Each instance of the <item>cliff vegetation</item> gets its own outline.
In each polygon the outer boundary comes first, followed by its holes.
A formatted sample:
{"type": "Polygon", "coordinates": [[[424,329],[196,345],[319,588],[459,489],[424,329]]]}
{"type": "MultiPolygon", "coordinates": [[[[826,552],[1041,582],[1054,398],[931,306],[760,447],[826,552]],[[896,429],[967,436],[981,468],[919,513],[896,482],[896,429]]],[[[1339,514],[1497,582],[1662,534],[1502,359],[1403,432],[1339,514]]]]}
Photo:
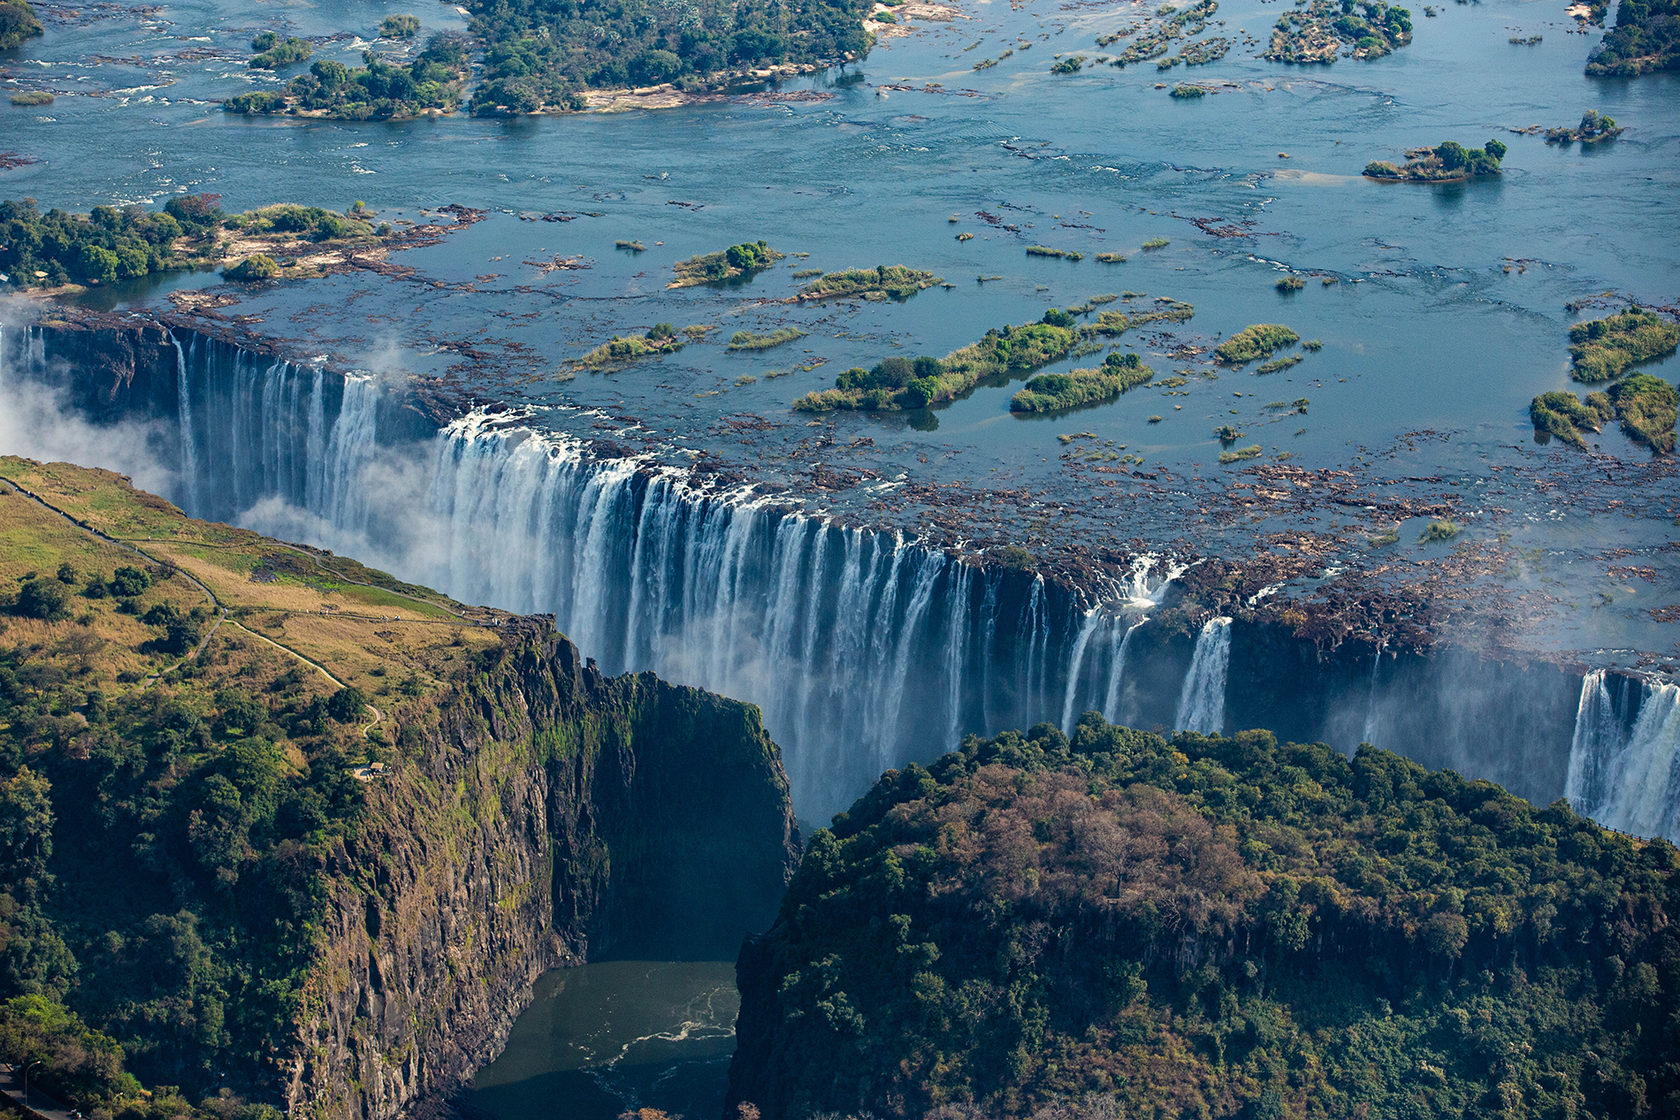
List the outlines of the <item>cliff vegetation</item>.
{"type": "Polygon", "coordinates": [[[894,771],[811,841],[772,931],[744,947],[738,967],[743,1002],[730,1096],[774,1120],[832,1114],[890,1117],[1430,1117],[1550,1116],[1656,1118],[1680,1109],[1680,852],[1601,829],[1560,802],[1541,809],[1498,788],[1363,746],[1351,759],[1321,745],[1277,744],[1267,732],[1171,738],[1113,726],[1089,712],[1070,739],[1049,724],[965,743],[930,766],[894,771]]]}

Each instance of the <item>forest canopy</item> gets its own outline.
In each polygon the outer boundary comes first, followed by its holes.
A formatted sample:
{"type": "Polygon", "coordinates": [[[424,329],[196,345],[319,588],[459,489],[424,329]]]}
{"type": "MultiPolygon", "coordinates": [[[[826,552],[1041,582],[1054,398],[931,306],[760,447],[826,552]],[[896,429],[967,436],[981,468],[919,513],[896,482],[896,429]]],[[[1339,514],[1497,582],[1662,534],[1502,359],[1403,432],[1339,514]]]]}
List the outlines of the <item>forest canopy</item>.
{"type": "Polygon", "coordinates": [[[483,80],[473,97],[472,110],[477,116],[522,113],[553,107],[580,107],[582,89],[678,83],[682,88],[699,88],[747,70],[785,64],[812,68],[862,56],[870,44],[861,19],[872,5],[866,0],[795,0],[776,4],[761,0],[704,0],[692,5],[667,5],[638,0],[470,0],[471,31],[485,47],[483,80]]]}
{"type": "Polygon", "coordinates": [[[744,948],[739,968],[743,1005],[730,1095],[771,1115],[799,1118],[828,1113],[967,1118],[1048,1115],[1277,1117],[1661,1117],[1680,1110],[1680,852],[1602,829],[1561,803],[1538,808],[1500,788],[1364,746],[1350,759],[1322,745],[1278,744],[1268,732],[1164,737],[1112,725],[1088,712],[1071,738],[1049,724],[965,743],[930,766],[894,771],[811,841],[772,931],[744,948]]]}

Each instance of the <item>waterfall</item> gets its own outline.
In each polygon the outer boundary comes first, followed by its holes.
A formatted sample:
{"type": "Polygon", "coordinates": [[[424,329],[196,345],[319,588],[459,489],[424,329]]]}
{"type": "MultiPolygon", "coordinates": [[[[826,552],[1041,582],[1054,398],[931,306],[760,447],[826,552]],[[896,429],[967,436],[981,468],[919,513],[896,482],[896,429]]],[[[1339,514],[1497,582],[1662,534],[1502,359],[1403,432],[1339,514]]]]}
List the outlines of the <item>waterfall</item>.
{"type": "Polygon", "coordinates": [[[1092,636],[1101,620],[1101,611],[1094,607],[1087,611],[1080,626],[1074,643],[1067,680],[1061,723],[1064,732],[1071,735],[1074,729],[1075,707],[1085,655],[1092,636]]]}
{"type": "Polygon", "coordinates": [[[1362,743],[1376,745],[1377,699],[1378,672],[1385,646],[1385,642],[1379,642],[1373,660],[1368,690],[1366,715],[1362,733],[1362,743]]]}
{"type": "MultiPolygon", "coordinates": [[[[137,407],[173,415],[171,477],[159,488],[190,513],[344,551],[461,599],[524,613],[547,612],[606,673],[646,670],[758,704],[784,755],[800,814],[820,821],[869,787],[882,767],[929,760],[956,746],[958,737],[1059,719],[1066,728],[1093,707],[1116,721],[1224,731],[1231,642],[1230,619],[1214,618],[1201,628],[1186,668],[1183,646],[1145,629],[1187,567],[1157,555],[1135,556],[1128,571],[1091,600],[1058,582],[944,553],[896,533],[848,527],[777,496],[710,485],[686,470],[636,458],[594,459],[582,442],[544,431],[540,416],[473,412],[439,429],[404,387],[251,353],[180,328],[160,340],[161,356],[124,387],[137,407]]],[[[1385,746],[1511,780],[1512,745],[1554,735],[1546,757],[1556,770],[1531,792],[1548,801],[1562,784],[1570,690],[1532,708],[1550,722],[1507,718],[1498,743],[1476,737],[1514,707],[1508,689],[1440,690],[1410,661],[1378,651],[1360,708],[1354,683],[1346,721],[1272,728],[1304,742],[1318,736],[1347,747],[1363,721],[1368,740],[1380,726],[1385,746]],[[1477,754],[1442,758],[1440,743],[1468,744],[1477,754]],[[1430,699],[1444,690],[1464,702],[1445,706],[1430,699]]],[[[1569,761],[1568,796],[1585,811],[1626,830],[1678,832],[1674,686],[1596,675],[1583,688],[1569,761]]],[[[8,331],[1,392],[27,382],[62,391],[79,375],[50,327],[8,331]]],[[[1231,695],[1232,718],[1254,718],[1249,696],[1231,695]]],[[[88,439],[89,459],[109,450],[88,439]]]]}
{"type": "Polygon", "coordinates": [[[1144,615],[1125,629],[1112,655],[1112,662],[1107,681],[1103,711],[1110,720],[1123,723],[1120,707],[1122,700],[1122,689],[1128,652],[1134,633],[1145,623],[1149,621],[1149,616],[1144,615]]]}
{"type": "Polygon", "coordinates": [[[197,498],[197,487],[200,476],[193,418],[191,389],[185,351],[171,330],[167,336],[177,355],[177,394],[178,424],[181,435],[182,483],[186,490],[183,507],[193,511],[201,508],[197,498]]]}
{"type": "Polygon", "coordinates": [[[1207,734],[1221,734],[1224,725],[1225,697],[1230,649],[1230,617],[1219,616],[1210,619],[1202,626],[1195,645],[1191,664],[1185,679],[1178,706],[1176,722],[1179,729],[1207,734]]]}
{"type": "Polygon", "coordinates": [[[1635,835],[1680,838],[1680,684],[1644,681],[1636,716],[1630,728],[1614,702],[1603,670],[1596,670],[1583,677],[1565,794],[1573,806],[1601,823],[1635,835]]]}

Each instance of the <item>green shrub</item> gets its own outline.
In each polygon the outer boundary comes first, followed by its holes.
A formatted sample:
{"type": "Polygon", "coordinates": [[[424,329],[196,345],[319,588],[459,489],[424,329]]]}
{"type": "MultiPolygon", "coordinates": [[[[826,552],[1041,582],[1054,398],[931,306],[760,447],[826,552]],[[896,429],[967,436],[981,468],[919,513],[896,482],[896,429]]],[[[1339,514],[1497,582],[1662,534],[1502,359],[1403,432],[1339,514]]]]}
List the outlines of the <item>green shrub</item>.
{"type": "Polygon", "coordinates": [[[223,274],[227,279],[243,282],[259,281],[273,278],[279,274],[280,268],[274,258],[266,254],[258,253],[224,269],[223,274]]]}
{"type": "Polygon", "coordinates": [[[378,33],[380,38],[403,39],[415,38],[418,34],[422,25],[419,18],[411,14],[394,14],[383,19],[378,33]]]}
{"type": "Polygon", "coordinates": [[[1240,365],[1271,353],[1284,346],[1292,344],[1299,340],[1298,334],[1286,326],[1278,324],[1254,324],[1243,329],[1215,349],[1216,358],[1221,362],[1230,365],[1240,365]]]}

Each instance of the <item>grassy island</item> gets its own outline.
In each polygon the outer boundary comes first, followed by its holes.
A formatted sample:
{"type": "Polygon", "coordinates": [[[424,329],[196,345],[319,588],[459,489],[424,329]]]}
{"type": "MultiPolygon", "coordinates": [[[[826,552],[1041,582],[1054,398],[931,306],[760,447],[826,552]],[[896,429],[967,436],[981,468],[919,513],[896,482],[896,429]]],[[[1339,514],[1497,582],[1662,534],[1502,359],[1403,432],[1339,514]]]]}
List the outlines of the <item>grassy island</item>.
{"type": "MultiPolygon", "coordinates": [[[[1170,5],[1161,6],[1157,12],[1160,22],[1136,37],[1112,64],[1121,68],[1137,62],[1163,58],[1175,43],[1202,33],[1219,8],[1216,0],[1197,0],[1181,8],[1170,5]]],[[[1227,41],[1218,38],[1183,45],[1178,59],[1158,62],[1160,68],[1168,68],[1181,62],[1192,65],[1210,61],[1222,56],[1230,48],[1227,41]]],[[[1107,47],[1118,41],[1125,32],[1100,36],[1096,40],[1098,46],[1107,47]]]]}
{"type": "Polygon", "coordinates": [[[1194,305],[1168,297],[1155,297],[1153,305],[1141,308],[1129,306],[1138,297],[1134,296],[1128,300],[1128,310],[1112,310],[1099,312],[1095,320],[1088,329],[1092,333],[1110,336],[1118,336],[1132,329],[1153,322],[1187,321],[1194,316],[1194,305]]]}
{"type": "MultiPolygon", "coordinates": [[[[928,407],[966,395],[984,381],[1002,381],[1025,375],[1063,358],[1101,348],[1100,337],[1115,337],[1134,327],[1154,321],[1182,321],[1194,315],[1194,305],[1159,296],[1150,308],[1131,311],[1102,311],[1091,325],[1079,327],[1077,317],[1114,300],[1111,296],[1097,296],[1072,309],[1049,309],[1039,321],[989,330],[981,340],[944,357],[888,358],[871,369],[853,368],[840,373],[833,389],[810,393],[794,401],[793,408],[804,411],[852,410],[887,411],[928,407]]],[[[1073,387],[1063,382],[1042,382],[1036,394],[1049,397],[1073,387]]],[[[1105,363],[1104,371],[1080,371],[1059,377],[1093,374],[1122,375],[1120,370],[1105,363]]]]}
{"type": "Polygon", "coordinates": [[[1636,365],[1674,354],[1680,342],[1680,325],[1654,313],[1635,307],[1614,315],[1578,324],[1570,329],[1572,369],[1571,375],[1574,380],[1591,384],[1614,380],[1636,365]]]}
{"type": "Polygon", "coordinates": [[[1069,737],[1048,723],[986,739],[974,736],[933,764],[895,769],[810,841],[773,929],[744,949],[739,966],[742,1009],[730,1094],[770,1116],[856,1115],[969,1117],[1351,1117],[1652,1116],[1680,1089],[1669,1024],[1680,997],[1680,933],[1670,908],[1680,896],[1680,862],[1671,843],[1621,836],[1573,813],[1564,801],[1538,807],[1498,787],[1363,746],[1351,758],[1326,745],[1279,744],[1269,732],[1165,737],[1113,725],[1088,712],[1069,737]]]}
{"type": "Polygon", "coordinates": [[[726,348],[733,351],[749,351],[769,349],[794,341],[806,335],[805,331],[799,328],[790,326],[762,334],[747,330],[735,331],[730,338],[726,348]]]}
{"type": "Polygon", "coordinates": [[[611,372],[625,368],[647,358],[660,356],[681,350],[687,341],[671,323],[658,323],[641,335],[616,336],[573,362],[574,368],[586,369],[596,372],[611,372]]]}
{"type": "Polygon", "coordinates": [[[246,115],[285,114],[355,120],[409,119],[430,112],[451,112],[457,107],[470,67],[468,43],[461,35],[432,35],[425,50],[407,65],[385,60],[372,50],[364,52],[364,67],[352,68],[332,60],[315,60],[308,72],[292,79],[282,90],[251,92],[231,98],[223,107],[229,112],[246,115]]]}
{"type": "Polygon", "coordinates": [[[1544,138],[1547,143],[1562,144],[1577,142],[1584,144],[1594,144],[1615,138],[1624,131],[1613,119],[1594,110],[1587,110],[1576,128],[1556,128],[1544,130],[1544,138]]]}
{"type": "Polygon", "coordinates": [[[902,265],[879,265],[874,268],[851,269],[823,274],[800,289],[796,296],[799,301],[816,301],[840,298],[861,298],[874,301],[889,299],[904,300],[920,291],[944,282],[930,272],[912,269],[902,265]]]}
{"type": "Polygon", "coordinates": [[[1581,450],[1586,448],[1584,432],[1600,432],[1603,423],[1614,417],[1615,409],[1608,396],[1602,393],[1589,393],[1584,400],[1569,392],[1557,391],[1541,394],[1533,399],[1530,406],[1530,419],[1536,431],[1545,433],[1581,450]]]}
{"type": "Polygon", "coordinates": [[[1586,65],[1586,74],[1601,77],[1632,77],[1651,72],[1680,69],[1680,0],[1625,0],[1617,6],[1616,26],[1609,31],[1586,65]]]}
{"type": "Polygon", "coordinates": [[[1530,404],[1530,417],[1536,431],[1546,433],[1578,449],[1585,450],[1584,432],[1600,432],[1602,424],[1617,418],[1628,437],[1660,454],[1671,455],[1675,452],[1677,409],[1680,395],[1672,385],[1650,374],[1637,373],[1611,387],[1609,391],[1588,393],[1584,399],[1568,392],[1550,392],[1537,396],[1530,404]]]}
{"type": "Polygon", "coordinates": [[[231,215],[222,212],[219,195],[202,194],[173,197],[160,212],[149,212],[137,206],[118,208],[101,206],[84,215],[53,209],[41,214],[33,200],[0,202],[0,270],[15,287],[53,288],[69,284],[103,284],[208,265],[260,255],[288,260],[344,244],[375,241],[379,232],[359,203],[343,215],[317,207],[283,204],[231,215]]]}
{"type": "Polygon", "coordinates": [[[672,266],[677,278],[666,287],[681,288],[706,284],[748,279],[786,257],[760,240],[733,245],[724,250],[700,255],[677,262],[672,266]]]}
{"type": "Polygon", "coordinates": [[[1448,140],[1433,148],[1426,147],[1406,151],[1406,164],[1398,166],[1388,161],[1373,161],[1364,168],[1363,176],[1377,180],[1423,183],[1454,183],[1499,174],[1500,162],[1508,149],[1502,142],[1492,139],[1481,149],[1469,149],[1454,141],[1448,140]]]}
{"type": "Polygon", "coordinates": [[[1615,407],[1625,433],[1632,439],[1649,447],[1657,454],[1671,455],[1675,452],[1677,411],[1680,395],[1674,386],[1650,374],[1637,373],[1609,388],[1608,397],[1615,407]]]}
{"type": "Polygon", "coordinates": [[[1412,38],[1412,24],[1409,11],[1377,0],[1313,0],[1308,6],[1284,13],[1276,23],[1269,46],[1262,57],[1273,62],[1331,64],[1344,52],[1355,59],[1367,60],[1381,57],[1410,43],[1412,38]]]}
{"type": "Polygon", "coordinates": [[[1229,365],[1240,365],[1271,354],[1281,348],[1299,341],[1299,335],[1289,327],[1278,324],[1255,324],[1247,327],[1215,348],[1215,356],[1221,363],[1229,365]]]}
{"type": "Polygon", "coordinates": [[[1015,394],[1010,403],[1010,411],[1027,413],[1048,412],[1110,400],[1133,388],[1147,383],[1155,376],[1152,368],[1144,366],[1136,353],[1110,353],[1100,368],[1075,370],[1064,374],[1038,374],[1029,379],[1024,388],[1015,394]]]}
{"type": "Polygon", "coordinates": [[[28,0],[0,0],[0,50],[8,50],[16,47],[26,40],[44,34],[44,29],[28,0]]]}

